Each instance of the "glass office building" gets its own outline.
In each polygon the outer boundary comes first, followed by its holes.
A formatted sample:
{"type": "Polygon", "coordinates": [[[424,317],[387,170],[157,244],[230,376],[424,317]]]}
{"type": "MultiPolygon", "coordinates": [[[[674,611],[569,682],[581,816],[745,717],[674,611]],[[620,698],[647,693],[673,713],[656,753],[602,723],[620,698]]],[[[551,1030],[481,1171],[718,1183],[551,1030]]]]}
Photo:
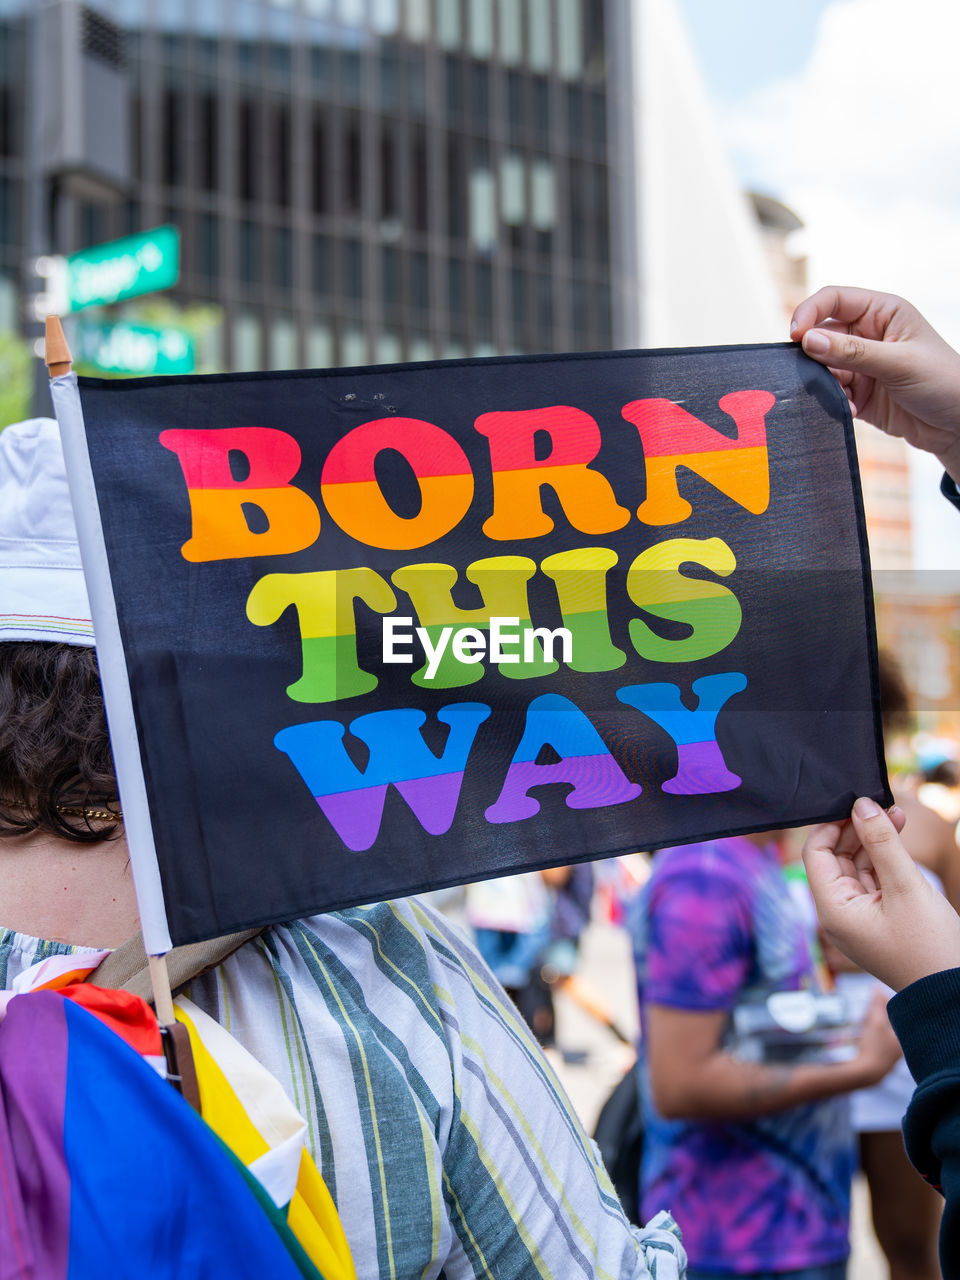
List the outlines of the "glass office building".
{"type": "Polygon", "coordinates": [[[182,230],[183,266],[174,301],[218,303],[224,317],[214,360],[225,369],[318,367],[470,355],[607,348],[636,340],[618,314],[616,280],[627,259],[614,242],[611,209],[630,158],[619,137],[616,52],[631,0],[87,0],[0,0],[0,327],[31,286],[30,265],[41,252],[65,253],[167,222],[182,230]]]}

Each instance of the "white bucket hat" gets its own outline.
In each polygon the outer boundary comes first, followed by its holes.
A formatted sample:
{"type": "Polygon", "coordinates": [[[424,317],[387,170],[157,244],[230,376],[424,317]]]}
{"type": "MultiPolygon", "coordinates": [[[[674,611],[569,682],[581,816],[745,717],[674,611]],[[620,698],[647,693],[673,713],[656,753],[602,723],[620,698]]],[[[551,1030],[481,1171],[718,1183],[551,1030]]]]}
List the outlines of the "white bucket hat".
{"type": "Polygon", "coordinates": [[[36,418],[8,426],[0,432],[0,641],[39,640],[93,646],[94,637],[58,428],[54,419],[36,418]]]}

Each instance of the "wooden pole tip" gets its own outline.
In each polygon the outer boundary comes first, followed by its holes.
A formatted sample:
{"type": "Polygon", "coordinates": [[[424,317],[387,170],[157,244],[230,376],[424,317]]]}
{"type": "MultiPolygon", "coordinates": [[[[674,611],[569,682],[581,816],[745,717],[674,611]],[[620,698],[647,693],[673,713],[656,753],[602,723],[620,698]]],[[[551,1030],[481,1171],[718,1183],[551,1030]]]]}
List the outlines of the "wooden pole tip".
{"type": "Polygon", "coordinates": [[[72,356],[63,329],[60,318],[54,315],[46,317],[45,332],[45,362],[48,368],[51,379],[70,372],[72,365],[72,356]]]}

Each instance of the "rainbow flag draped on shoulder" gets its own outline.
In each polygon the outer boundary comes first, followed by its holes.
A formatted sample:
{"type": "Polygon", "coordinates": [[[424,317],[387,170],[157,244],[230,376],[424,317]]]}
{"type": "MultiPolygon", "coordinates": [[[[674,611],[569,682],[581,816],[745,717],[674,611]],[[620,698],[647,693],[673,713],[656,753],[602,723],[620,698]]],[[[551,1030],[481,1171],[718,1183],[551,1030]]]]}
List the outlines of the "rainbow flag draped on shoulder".
{"type": "Polygon", "coordinates": [[[303,1143],[305,1127],[274,1080],[222,1028],[183,1001],[176,1014],[188,1027],[198,1075],[204,1119],[166,1082],[160,1031],[151,1008],[136,995],[78,984],[100,958],[95,952],[82,960],[50,958],[18,978],[18,991],[0,999],[0,1280],[102,1280],[106,1276],[154,1280],[182,1280],[183,1276],[324,1280],[357,1280],[336,1210],[303,1143]]]}

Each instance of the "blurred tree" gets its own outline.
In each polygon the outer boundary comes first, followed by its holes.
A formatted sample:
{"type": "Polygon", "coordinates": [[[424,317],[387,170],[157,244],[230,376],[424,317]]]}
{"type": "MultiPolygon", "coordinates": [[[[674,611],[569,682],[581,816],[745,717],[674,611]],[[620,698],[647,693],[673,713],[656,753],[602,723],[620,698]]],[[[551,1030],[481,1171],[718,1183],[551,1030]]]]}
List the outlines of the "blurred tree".
{"type": "Polygon", "coordinates": [[[33,356],[30,344],[14,332],[0,332],[0,428],[14,422],[21,421],[29,417],[33,387],[32,368],[33,356]]]}

